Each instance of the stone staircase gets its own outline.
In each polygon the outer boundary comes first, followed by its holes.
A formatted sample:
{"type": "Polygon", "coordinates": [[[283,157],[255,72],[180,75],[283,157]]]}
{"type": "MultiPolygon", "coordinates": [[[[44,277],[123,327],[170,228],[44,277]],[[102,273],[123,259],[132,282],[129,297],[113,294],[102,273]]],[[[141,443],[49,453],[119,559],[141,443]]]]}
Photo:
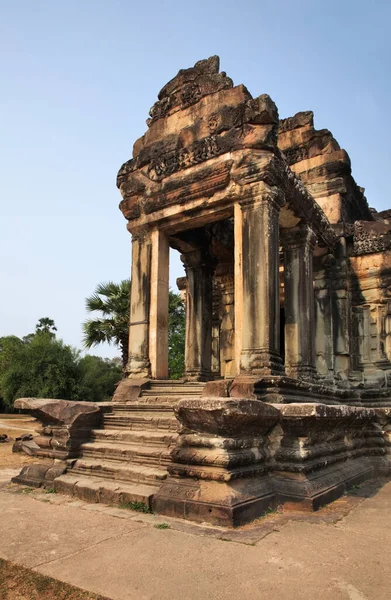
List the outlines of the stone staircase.
{"type": "Polygon", "coordinates": [[[196,382],[154,381],[149,384],[149,388],[143,390],[141,396],[135,401],[124,404],[115,404],[111,413],[104,415],[103,428],[92,430],[90,440],[80,446],[80,456],[66,473],[54,480],[55,489],[60,492],[70,494],[84,500],[112,504],[122,504],[138,502],[150,507],[152,497],[167,476],[166,467],[170,460],[170,452],[176,441],[178,424],[173,412],[173,406],[183,397],[199,397],[205,384],[196,382]]]}

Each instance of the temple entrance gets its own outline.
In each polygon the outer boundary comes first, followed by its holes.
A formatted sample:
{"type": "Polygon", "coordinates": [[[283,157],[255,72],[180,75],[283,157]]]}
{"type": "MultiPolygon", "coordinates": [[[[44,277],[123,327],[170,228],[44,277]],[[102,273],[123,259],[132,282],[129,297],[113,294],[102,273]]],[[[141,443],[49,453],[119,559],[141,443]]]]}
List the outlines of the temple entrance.
{"type": "Polygon", "coordinates": [[[186,312],[185,378],[204,381],[222,378],[230,378],[235,376],[234,345],[235,332],[234,319],[234,247],[233,218],[228,218],[206,224],[201,227],[190,228],[169,235],[170,246],[181,252],[181,259],[185,269],[186,276],[178,279],[177,284],[185,302],[186,312]]]}

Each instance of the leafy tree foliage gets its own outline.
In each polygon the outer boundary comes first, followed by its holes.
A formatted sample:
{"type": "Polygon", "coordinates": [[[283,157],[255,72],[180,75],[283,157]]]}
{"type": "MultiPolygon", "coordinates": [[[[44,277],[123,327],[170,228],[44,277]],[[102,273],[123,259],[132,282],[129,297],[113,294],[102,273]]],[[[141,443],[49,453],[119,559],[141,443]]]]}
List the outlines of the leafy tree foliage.
{"type": "Polygon", "coordinates": [[[37,334],[30,343],[24,344],[15,357],[11,365],[2,377],[2,393],[5,404],[11,406],[16,398],[30,396],[52,398],[77,399],[78,395],[78,382],[79,378],[78,353],[73,349],[62,342],[53,338],[51,332],[37,334]]]}
{"type": "Polygon", "coordinates": [[[79,360],[80,376],[80,386],[79,395],[81,400],[88,401],[106,401],[111,400],[115,390],[115,386],[122,377],[122,365],[121,361],[105,359],[92,355],[87,355],[79,360]]]}
{"type": "Polygon", "coordinates": [[[72,400],[102,401],[111,399],[115,390],[115,386],[121,377],[121,361],[117,359],[109,360],[94,356],[88,356],[81,357],[79,352],[55,338],[55,326],[53,321],[49,319],[42,324],[41,319],[36,328],[36,334],[30,334],[21,340],[15,336],[0,337],[0,405],[5,404],[10,410],[15,399],[27,396],[57,398],[72,400]]]}
{"type": "Polygon", "coordinates": [[[0,337],[0,378],[8,369],[17,355],[20,350],[23,346],[23,341],[16,336],[12,335],[11,336],[0,337]]]}
{"type": "Polygon", "coordinates": [[[186,320],[185,315],[185,307],[180,295],[175,293],[170,290],[169,295],[169,320],[168,343],[168,347],[169,351],[168,355],[169,369],[169,375],[170,379],[178,379],[182,377],[184,371],[185,345],[185,324],[186,320]]]}

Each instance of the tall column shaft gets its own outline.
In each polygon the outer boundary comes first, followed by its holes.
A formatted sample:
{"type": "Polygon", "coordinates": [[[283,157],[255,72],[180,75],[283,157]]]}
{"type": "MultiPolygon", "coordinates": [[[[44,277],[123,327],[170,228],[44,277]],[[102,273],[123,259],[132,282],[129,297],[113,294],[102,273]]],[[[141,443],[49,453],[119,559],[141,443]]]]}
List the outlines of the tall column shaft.
{"type": "Polygon", "coordinates": [[[285,368],[288,375],[297,378],[306,378],[314,376],[316,372],[315,363],[315,332],[314,309],[313,268],[313,252],[316,240],[314,234],[308,226],[303,226],[283,232],[282,240],[284,251],[285,318],[285,368]]]}
{"type": "Polygon", "coordinates": [[[242,333],[243,327],[243,258],[242,254],[243,246],[243,217],[242,208],[238,202],[234,206],[234,321],[235,325],[234,344],[234,373],[236,376],[240,375],[241,369],[242,333]]]}
{"type": "Polygon", "coordinates": [[[334,354],[334,374],[337,380],[341,382],[345,382],[349,379],[350,366],[350,321],[350,296],[347,283],[348,282],[347,255],[346,239],[342,237],[338,242],[335,249],[335,256],[336,260],[331,270],[332,276],[331,289],[332,287],[332,307],[334,354]]]}
{"type": "Polygon", "coordinates": [[[333,332],[331,292],[331,284],[330,267],[334,264],[335,260],[331,254],[326,255],[315,259],[314,266],[315,302],[315,347],[317,375],[327,381],[333,382],[334,374],[333,332]]]}
{"type": "Polygon", "coordinates": [[[279,280],[279,210],[282,202],[280,197],[270,194],[263,194],[254,201],[242,203],[242,263],[241,276],[243,289],[242,296],[242,318],[240,372],[244,374],[263,375],[280,374],[283,370],[279,344],[280,331],[279,280]]]}
{"type": "Polygon", "coordinates": [[[153,379],[164,379],[168,378],[168,316],[169,294],[169,244],[167,236],[157,228],[152,233],[151,238],[152,246],[151,269],[151,287],[150,310],[149,341],[149,355],[151,366],[151,375],[153,379]]]}
{"type": "Polygon", "coordinates": [[[214,267],[211,257],[198,250],[180,256],[184,263],[187,277],[186,298],[186,335],[185,358],[185,373],[188,378],[196,380],[207,380],[211,378],[212,336],[212,278],[214,267]]]}
{"type": "Polygon", "coordinates": [[[136,234],[132,234],[132,257],[131,280],[130,315],[129,338],[129,358],[127,368],[127,373],[130,378],[145,378],[150,377],[149,342],[149,319],[150,297],[151,253],[151,237],[149,232],[139,232],[136,234]]]}

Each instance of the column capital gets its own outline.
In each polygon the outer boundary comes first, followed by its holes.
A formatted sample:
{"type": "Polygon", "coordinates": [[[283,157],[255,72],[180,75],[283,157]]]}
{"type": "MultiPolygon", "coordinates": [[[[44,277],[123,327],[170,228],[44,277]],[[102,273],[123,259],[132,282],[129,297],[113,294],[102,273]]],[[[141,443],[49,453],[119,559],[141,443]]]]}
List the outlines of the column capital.
{"type": "Polygon", "coordinates": [[[204,268],[202,269],[210,270],[212,274],[216,267],[218,261],[208,250],[197,249],[180,255],[181,260],[184,265],[186,273],[187,273],[189,269],[204,268]]]}
{"type": "Polygon", "coordinates": [[[252,195],[239,201],[239,203],[243,211],[253,208],[257,208],[265,205],[277,212],[283,207],[285,203],[285,199],[284,195],[281,190],[269,190],[258,193],[253,192],[252,195]]]}
{"type": "Polygon", "coordinates": [[[132,241],[138,241],[142,242],[144,241],[151,236],[152,231],[150,227],[144,226],[143,226],[136,229],[129,230],[132,236],[132,241]]]}
{"type": "Polygon", "coordinates": [[[306,224],[302,224],[302,225],[288,229],[282,229],[280,232],[280,238],[282,245],[284,249],[303,248],[308,246],[311,251],[314,250],[317,242],[317,238],[315,234],[310,226],[306,224]]]}

